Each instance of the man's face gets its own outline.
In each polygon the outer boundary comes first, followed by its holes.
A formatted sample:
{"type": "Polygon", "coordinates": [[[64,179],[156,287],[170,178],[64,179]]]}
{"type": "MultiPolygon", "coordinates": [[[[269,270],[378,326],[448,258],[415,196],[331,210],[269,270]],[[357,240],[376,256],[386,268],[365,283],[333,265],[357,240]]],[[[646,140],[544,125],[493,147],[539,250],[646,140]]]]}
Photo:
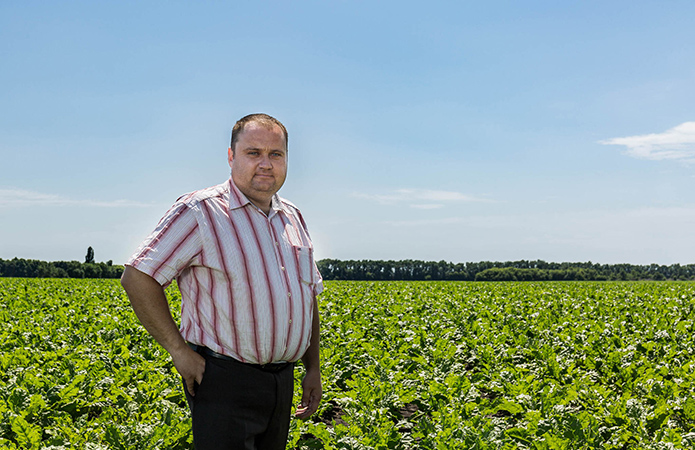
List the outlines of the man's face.
{"type": "Polygon", "coordinates": [[[285,138],[281,128],[276,125],[269,127],[254,122],[247,123],[237,140],[234,153],[230,147],[228,153],[228,159],[232,172],[232,178],[235,184],[255,205],[264,210],[269,208],[272,196],[278,191],[285,181],[287,169],[287,151],[285,138]]]}

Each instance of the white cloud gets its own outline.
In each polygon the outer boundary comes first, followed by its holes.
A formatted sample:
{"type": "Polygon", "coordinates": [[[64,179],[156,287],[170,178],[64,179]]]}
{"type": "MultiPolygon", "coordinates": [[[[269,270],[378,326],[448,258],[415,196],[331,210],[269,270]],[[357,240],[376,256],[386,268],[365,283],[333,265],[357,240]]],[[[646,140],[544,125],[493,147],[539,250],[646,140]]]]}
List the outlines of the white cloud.
{"type": "Polygon", "coordinates": [[[389,193],[381,194],[353,193],[353,196],[373,201],[382,204],[389,204],[408,203],[411,207],[421,209],[436,209],[446,206],[442,203],[453,202],[485,202],[490,200],[479,198],[453,191],[430,190],[424,189],[398,189],[389,193]]]}
{"type": "Polygon", "coordinates": [[[652,160],[678,160],[691,162],[695,161],[695,122],[686,122],[661,133],[615,138],[599,141],[600,144],[609,145],[620,145],[627,147],[626,154],[636,158],[652,160]]]}
{"type": "Polygon", "coordinates": [[[85,199],[73,199],[57,195],[12,188],[13,189],[0,189],[0,207],[44,206],[76,206],[99,207],[105,207],[109,208],[116,207],[141,207],[152,206],[149,204],[140,202],[125,200],[102,201],[85,199]]]}

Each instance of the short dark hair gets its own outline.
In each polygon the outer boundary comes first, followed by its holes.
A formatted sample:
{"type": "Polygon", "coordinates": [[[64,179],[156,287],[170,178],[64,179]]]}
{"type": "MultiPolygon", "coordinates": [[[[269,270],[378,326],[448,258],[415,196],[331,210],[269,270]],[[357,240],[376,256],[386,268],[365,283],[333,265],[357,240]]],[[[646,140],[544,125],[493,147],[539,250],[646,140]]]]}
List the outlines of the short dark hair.
{"type": "Polygon", "coordinates": [[[243,132],[246,125],[253,122],[258,123],[265,127],[270,128],[275,125],[279,126],[283,132],[287,148],[288,143],[288,133],[286,127],[277,119],[265,113],[254,113],[243,117],[236,122],[232,129],[230,147],[233,153],[235,150],[235,146],[241,133],[243,132]]]}

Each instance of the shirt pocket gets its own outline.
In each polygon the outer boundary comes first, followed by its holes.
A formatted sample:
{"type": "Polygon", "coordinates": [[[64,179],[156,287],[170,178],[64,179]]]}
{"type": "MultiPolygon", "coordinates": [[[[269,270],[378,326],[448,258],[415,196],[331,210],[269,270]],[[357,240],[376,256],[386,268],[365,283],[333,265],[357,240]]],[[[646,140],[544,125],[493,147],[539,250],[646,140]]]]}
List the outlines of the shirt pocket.
{"type": "Polygon", "coordinates": [[[299,246],[293,246],[298,266],[298,273],[301,282],[313,288],[314,282],[314,269],[313,250],[311,247],[299,246]]]}

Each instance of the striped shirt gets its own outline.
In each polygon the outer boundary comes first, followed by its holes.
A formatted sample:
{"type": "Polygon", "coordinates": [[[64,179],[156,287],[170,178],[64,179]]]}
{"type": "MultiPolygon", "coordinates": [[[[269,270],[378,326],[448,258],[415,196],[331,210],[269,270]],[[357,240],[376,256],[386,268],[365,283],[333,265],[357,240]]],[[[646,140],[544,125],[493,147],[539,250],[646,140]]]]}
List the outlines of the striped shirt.
{"type": "Polygon", "coordinates": [[[302,357],[309,345],[311,337],[314,299],[323,289],[322,279],[314,261],[312,244],[300,211],[291,203],[275,195],[272,199],[268,217],[241,193],[230,179],[225,183],[180,197],[126,264],[149,275],[166,287],[175,277],[182,295],[181,310],[181,333],[185,340],[248,363],[263,364],[280,361],[295,361],[302,357]]]}

